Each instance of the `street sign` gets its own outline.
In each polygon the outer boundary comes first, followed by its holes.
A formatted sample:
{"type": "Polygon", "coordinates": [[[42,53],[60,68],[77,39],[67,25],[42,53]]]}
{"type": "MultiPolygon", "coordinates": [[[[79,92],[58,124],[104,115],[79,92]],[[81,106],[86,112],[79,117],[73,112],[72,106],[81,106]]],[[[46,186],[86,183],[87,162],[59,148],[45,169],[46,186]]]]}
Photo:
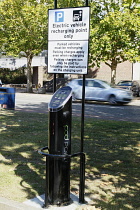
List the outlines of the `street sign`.
{"type": "Polygon", "coordinates": [[[89,30],[89,7],[80,7],[76,8],[72,8],[58,9],[49,10],[49,14],[48,15],[49,19],[48,24],[49,22],[48,31],[48,73],[55,73],[60,74],[58,73],[73,74],[87,74],[88,60],[88,52],[89,30]]]}

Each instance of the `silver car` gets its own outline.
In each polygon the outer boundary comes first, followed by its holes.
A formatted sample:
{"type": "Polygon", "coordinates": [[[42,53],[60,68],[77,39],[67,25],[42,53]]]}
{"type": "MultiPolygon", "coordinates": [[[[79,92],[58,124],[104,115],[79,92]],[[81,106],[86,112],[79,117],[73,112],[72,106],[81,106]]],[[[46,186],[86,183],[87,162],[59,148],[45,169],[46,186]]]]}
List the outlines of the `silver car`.
{"type": "MultiPolygon", "coordinates": [[[[111,104],[115,104],[119,103],[124,104],[129,103],[133,98],[132,93],[131,91],[114,88],[111,87],[108,83],[101,80],[93,79],[86,79],[85,82],[85,100],[101,101],[108,102],[111,104]]],[[[73,80],[66,85],[69,86],[72,88],[72,96],[73,100],[77,100],[75,99],[81,100],[82,98],[82,88],[83,80],[81,79],[75,79],[73,80]]]]}

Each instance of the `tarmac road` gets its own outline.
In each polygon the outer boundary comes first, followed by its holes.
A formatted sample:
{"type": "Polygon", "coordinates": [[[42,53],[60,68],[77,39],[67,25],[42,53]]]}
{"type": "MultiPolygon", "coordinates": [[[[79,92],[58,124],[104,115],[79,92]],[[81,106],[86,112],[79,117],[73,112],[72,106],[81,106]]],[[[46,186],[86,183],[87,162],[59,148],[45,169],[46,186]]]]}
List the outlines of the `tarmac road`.
{"type": "MultiPolygon", "coordinates": [[[[92,102],[88,103],[87,101],[85,104],[85,117],[90,117],[98,119],[112,120],[125,121],[140,122],[140,98],[136,98],[131,102],[127,105],[123,106],[112,106],[106,103],[102,103],[92,102]]],[[[15,110],[20,111],[38,112],[41,113],[48,113],[48,103],[50,102],[52,95],[52,93],[42,94],[16,93],[16,103],[15,110]]],[[[72,112],[74,116],[81,116],[81,103],[77,102],[78,103],[73,103],[72,108],[72,112]]]]}

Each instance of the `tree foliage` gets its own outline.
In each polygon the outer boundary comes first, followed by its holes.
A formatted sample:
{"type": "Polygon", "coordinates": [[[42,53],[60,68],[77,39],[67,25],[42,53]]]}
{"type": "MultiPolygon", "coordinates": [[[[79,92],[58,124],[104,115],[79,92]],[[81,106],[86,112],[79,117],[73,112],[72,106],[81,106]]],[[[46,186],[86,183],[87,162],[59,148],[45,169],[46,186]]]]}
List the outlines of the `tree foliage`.
{"type": "MultiPolygon", "coordinates": [[[[135,61],[140,61],[140,19],[139,0],[89,0],[89,6],[91,6],[91,26],[90,36],[91,34],[90,43],[90,64],[99,66],[101,61],[103,61],[111,68],[112,74],[112,83],[115,83],[115,74],[118,63],[123,62],[126,60],[135,61]]],[[[5,50],[7,54],[16,56],[19,55],[27,57],[27,66],[28,70],[27,79],[27,86],[28,92],[32,92],[31,64],[33,56],[45,49],[47,49],[47,10],[54,8],[55,0],[2,0],[0,3],[0,32],[1,40],[0,38],[1,52],[5,50]]],[[[85,6],[85,0],[57,0],[57,8],[85,6]]]]}
{"type": "Polygon", "coordinates": [[[91,19],[91,30],[90,53],[90,62],[91,66],[97,65],[98,66],[100,65],[101,61],[105,62],[111,69],[112,74],[111,77],[111,83],[115,84],[116,74],[116,69],[118,64],[127,60],[132,61],[139,61],[140,59],[140,17],[136,10],[130,12],[130,9],[126,9],[125,4],[120,5],[115,3],[111,0],[112,4],[104,4],[104,9],[101,11],[105,11],[99,17],[96,23],[97,19],[91,19]]]}
{"type": "Polygon", "coordinates": [[[0,68],[0,77],[2,81],[2,83],[7,84],[26,84],[27,78],[24,71],[24,68],[20,68],[12,71],[9,69],[4,68],[6,69],[4,69],[0,68]]]}
{"type": "Polygon", "coordinates": [[[38,3],[37,1],[33,0],[24,0],[26,1],[18,0],[6,0],[0,3],[1,9],[0,8],[1,18],[0,26],[1,32],[0,30],[2,39],[3,38],[1,43],[3,47],[7,54],[16,56],[20,54],[22,55],[20,56],[25,56],[27,59],[27,87],[28,93],[32,91],[31,65],[31,64],[33,56],[39,53],[45,47],[46,49],[47,43],[47,13],[48,5],[47,5],[43,3],[38,3]]]}
{"type": "Polygon", "coordinates": [[[84,1],[80,0],[64,0],[66,1],[62,0],[58,0],[58,8],[62,8],[73,7],[84,6],[84,4],[85,6],[84,1]]]}

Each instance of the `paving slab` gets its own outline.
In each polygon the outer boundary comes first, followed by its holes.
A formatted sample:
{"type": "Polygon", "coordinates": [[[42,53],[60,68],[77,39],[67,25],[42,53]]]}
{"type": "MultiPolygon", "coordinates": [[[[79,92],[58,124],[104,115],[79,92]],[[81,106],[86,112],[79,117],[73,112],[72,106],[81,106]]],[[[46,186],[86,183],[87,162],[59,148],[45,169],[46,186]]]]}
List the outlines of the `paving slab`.
{"type": "Polygon", "coordinates": [[[87,203],[91,201],[90,199],[86,197],[85,200],[86,200],[86,204],[80,204],[77,196],[71,193],[70,196],[72,201],[70,205],[64,206],[50,206],[46,208],[43,208],[45,198],[45,194],[41,195],[29,200],[27,200],[22,203],[15,201],[10,200],[3,197],[0,197],[0,210],[34,210],[41,209],[58,210],[75,210],[79,207],[81,206],[85,206],[87,203]]]}
{"type": "MultiPolygon", "coordinates": [[[[34,206],[30,206],[23,203],[18,202],[7,199],[3,197],[0,197],[0,210],[36,210],[38,209],[34,206]]],[[[42,209],[41,207],[40,209],[42,209]]]]}
{"type": "MultiPolygon", "coordinates": [[[[59,210],[75,210],[79,207],[77,206],[84,206],[85,204],[81,204],[80,205],[78,196],[75,195],[71,193],[70,196],[70,197],[72,201],[73,202],[69,205],[65,206],[50,206],[47,208],[44,209],[59,210]]],[[[26,201],[23,203],[29,206],[34,207],[41,209],[43,206],[45,198],[45,194],[42,195],[34,198],[26,201]]],[[[92,200],[90,200],[90,199],[86,197],[85,199],[86,203],[86,204],[92,200]]]]}

